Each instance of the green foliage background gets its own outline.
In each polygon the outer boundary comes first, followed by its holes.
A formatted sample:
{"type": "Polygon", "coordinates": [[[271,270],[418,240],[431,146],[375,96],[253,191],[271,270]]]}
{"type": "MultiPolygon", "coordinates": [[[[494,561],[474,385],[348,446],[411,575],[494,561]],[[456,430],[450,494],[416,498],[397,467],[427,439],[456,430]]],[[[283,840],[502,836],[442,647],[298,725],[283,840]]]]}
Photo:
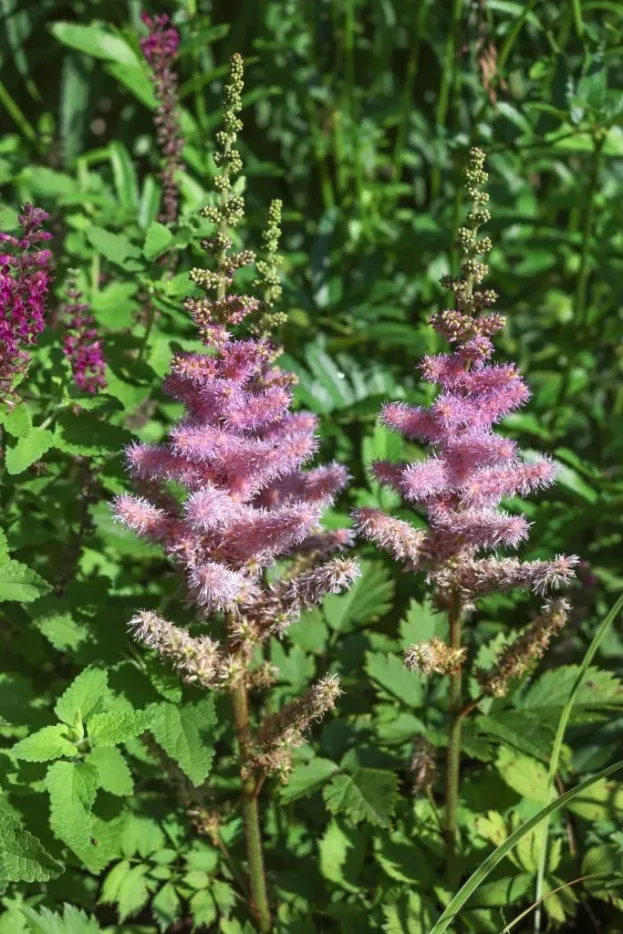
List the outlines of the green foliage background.
{"type": "MultiPolygon", "coordinates": [[[[489,279],[510,322],[499,343],[500,357],[518,361],[534,393],[528,407],[504,424],[524,448],[546,451],[561,464],[559,484],[541,498],[509,504],[534,522],[527,558],[577,552],[583,559],[571,623],[543,666],[465,728],[461,818],[465,876],[521,821],[544,805],[547,765],[559,717],[596,626],[622,590],[623,414],[622,355],[623,4],[614,0],[262,0],[246,3],[194,0],[150,8],[172,14],[183,35],[179,67],[185,137],[181,221],[175,232],[158,225],[158,156],[152,121],[153,97],[138,46],[140,5],[133,0],[63,4],[52,0],[0,0],[0,169],[2,230],[14,229],[18,204],[31,200],[51,213],[57,276],[49,328],[39,344],[19,409],[2,413],[0,683],[1,934],[215,930],[228,934],[251,931],[239,872],[243,856],[229,712],[176,679],[130,641],[125,623],[139,606],[157,609],[191,625],[177,578],[161,555],[112,523],[106,502],[129,486],[120,449],[131,439],[159,440],[180,411],[159,389],[173,348],[199,346],[180,303],[189,290],[186,270],[204,260],[195,245],[204,227],[197,210],[210,200],[211,155],[227,58],[239,50],[247,62],[243,150],[248,217],[241,239],[256,248],[270,198],[284,200],[284,342],[288,364],[300,376],[297,401],[321,416],[322,457],[344,461],[354,479],[329,520],[343,526],[352,505],[380,504],[401,511],[368,473],[372,459],[424,455],[382,429],[375,418],[383,400],[430,401],[415,368],[421,356],[441,348],[426,319],[445,299],[437,280],[457,263],[451,246],[462,212],[460,178],[469,145],[487,150],[494,244],[489,279]],[[106,342],[108,390],[95,398],[79,397],[59,348],[60,296],[68,268],[76,268],[106,342]],[[167,251],[180,251],[176,276],[157,260],[167,251]]],[[[286,787],[267,787],[262,802],[271,893],[278,904],[278,930],[295,934],[360,931],[427,934],[447,901],[437,820],[442,787],[413,796],[412,739],[422,735],[443,754],[445,686],[405,672],[399,654],[410,642],[444,634],[445,620],[425,602],[425,586],[365,547],[365,574],[349,595],[329,598],[270,650],[282,678],[270,701],[275,707],[329,669],[341,673],[345,689],[337,715],[310,738],[286,787]]],[[[590,875],[546,899],[546,921],[554,930],[622,932],[623,787],[614,776],[596,784],[553,820],[545,891],[590,875]]],[[[560,790],[622,758],[623,640],[615,624],[601,642],[598,661],[576,699],[561,761],[560,790]]],[[[533,899],[539,837],[531,833],[506,858],[463,910],[458,931],[500,933],[533,899]]],[[[483,600],[471,626],[470,663],[486,664],[508,635],[527,623],[533,604],[519,596],[483,600]]],[[[530,915],[513,930],[533,930],[530,915]]]]}

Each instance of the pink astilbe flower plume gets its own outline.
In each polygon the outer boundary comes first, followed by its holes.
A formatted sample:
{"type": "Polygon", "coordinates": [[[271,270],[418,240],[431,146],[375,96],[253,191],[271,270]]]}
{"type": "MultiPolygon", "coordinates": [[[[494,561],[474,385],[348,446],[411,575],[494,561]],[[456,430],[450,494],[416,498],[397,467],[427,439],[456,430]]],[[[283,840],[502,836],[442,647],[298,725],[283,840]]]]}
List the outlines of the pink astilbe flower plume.
{"type": "Polygon", "coordinates": [[[472,203],[465,226],[458,231],[458,245],[463,257],[461,278],[445,277],[441,282],[455,294],[457,307],[433,315],[431,325],[452,344],[452,352],[425,357],[419,368],[425,380],[438,386],[441,391],[428,409],[394,402],[384,406],[380,417],[386,426],[410,439],[429,443],[432,456],[410,465],[379,463],[374,466],[378,481],[395,489],[410,503],[418,506],[428,520],[428,532],[424,535],[407,526],[401,533],[402,525],[378,511],[362,509],[354,515],[360,534],[414,567],[426,571],[437,592],[437,598],[446,606],[458,593],[465,608],[475,596],[520,585],[540,594],[567,582],[578,559],[561,557],[549,562],[523,562],[505,557],[485,556],[481,553],[502,547],[514,549],[528,537],[529,523],[500,509],[501,500],[549,486],[555,479],[554,464],[546,457],[530,462],[522,459],[514,442],[495,434],[492,427],[506,415],[526,404],[530,392],[514,364],[492,364],[492,336],[504,326],[505,318],[488,310],[497,297],[492,291],[479,289],[488,268],[476,258],[492,249],[490,239],[478,237],[479,227],[490,218],[485,206],[488,196],[480,189],[488,175],[483,171],[484,155],[479,149],[472,149],[467,172],[467,191],[472,203]]]}
{"type": "Polygon", "coordinates": [[[41,242],[51,239],[51,234],[41,228],[50,215],[41,209],[27,203],[18,219],[22,232],[16,235],[0,232],[0,400],[12,403],[16,400],[14,386],[15,379],[24,373],[31,358],[23,348],[33,345],[44,328],[47,296],[51,280],[50,266],[52,258],[51,250],[40,247],[41,242]]]}
{"type": "Polygon", "coordinates": [[[175,175],[181,164],[181,155],[184,143],[180,120],[178,80],[173,66],[177,56],[180,38],[176,29],[171,24],[167,14],[151,17],[144,11],[140,17],[149,30],[148,35],[140,40],[141,50],[151,70],[154,91],[157,102],[155,121],[163,163],[161,175],[163,186],[163,203],[160,220],[165,223],[173,223],[177,220],[179,203],[179,193],[175,175]]]}
{"type": "MultiPolygon", "coordinates": [[[[244,215],[244,200],[232,192],[232,178],[242,167],[235,145],[241,124],[242,59],[233,55],[225,95],[224,130],[218,134],[215,161],[221,172],[214,180],[218,201],[202,212],[215,225],[215,233],[201,244],[214,259],[216,271],[194,268],[189,277],[204,294],[186,300],[185,307],[196,323],[208,353],[177,353],[164,384],[165,391],[184,406],[185,414],[162,444],[134,444],[126,450],[128,469],[140,485],[140,495],[124,494],[115,501],[115,518],[140,535],[163,546],[184,577],[188,599],[202,620],[217,612],[225,615],[229,634],[226,646],[206,639],[195,641],[152,613],[141,613],[132,623],[135,637],[174,660],[189,656],[182,669],[194,672],[203,685],[227,689],[267,682],[267,673],[256,679],[251,670],[251,655],[270,635],[282,635],[303,610],[348,587],[358,574],[356,562],[326,557],[351,543],[347,530],[327,531],[320,526],[323,512],[346,483],[348,473],[337,464],[304,469],[317,450],[316,419],[306,413],[291,413],[293,376],[280,370],[266,332],[268,317],[263,318],[261,333],[251,339],[236,339],[231,329],[259,308],[260,301],[229,292],[237,270],[253,260],[251,252],[233,253],[231,231],[244,215]],[[304,565],[268,583],[264,575],[277,559],[300,554],[304,565]],[[186,491],[182,497],[172,497],[171,482],[186,491]]],[[[271,277],[271,297],[277,294],[275,279],[271,277]]]]}

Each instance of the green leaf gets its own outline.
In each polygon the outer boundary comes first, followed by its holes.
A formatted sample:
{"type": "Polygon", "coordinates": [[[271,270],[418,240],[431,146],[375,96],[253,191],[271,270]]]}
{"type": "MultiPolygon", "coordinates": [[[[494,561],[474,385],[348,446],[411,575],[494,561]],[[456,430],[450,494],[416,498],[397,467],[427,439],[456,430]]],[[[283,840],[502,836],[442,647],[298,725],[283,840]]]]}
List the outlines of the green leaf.
{"type": "Polygon", "coordinates": [[[31,602],[48,593],[52,588],[37,572],[16,560],[8,560],[0,564],[0,602],[10,601],[31,602]]]}
{"type": "Polygon", "coordinates": [[[165,703],[158,706],[156,717],[150,728],[157,742],[171,758],[175,760],[182,770],[190,779],[195,786],[200,785],[209,773],[214,755],[213,743],[204,735],[209,732],[215,723],[214,706],[212,700],[208,699],[197,704],[188,704],[180,706],[165,703]]]}
{"type": "Polygon", "coordinates": [[[8,474],[15,475],[21,473],[33,464],[40,460],[43,454],[54,445],[54,434],[49,430],[42,428],[33,428],[29,433],[19,439],[16,446],[6,448],[5,460],[8,474]]]}
{"type": "Polygon", "coordinates": [[[165,225],[156,221],[151,224],[147,230],[145,242],[143,249],[143,254],[147,260],[154,260],[165,252],[173,239],[173,235],[165,225]]]}
{"type": "Polygon", "coordinates": [[[351,774],[341,774],[334,776],[329,785],[325,787],[323,792],[326,805],[332,813],[346,813],[354,823],[365,820],[377,826],[388,827],[398,797],[397,786],[397,777],[394,773],[377,769],[360,769],[351,774]]]}
{"type": "Polygon", "coordinates": [[[46,777],[46,783],[50,796],[50,825],[55,835],[75,850],[90,849],[92,835],[92,822],[91,809],[95,800],[98,783],[97,771],[92,765],[82,762],[55,762],[48,770],[46,777]]]}
{"type": "Polygon", "coordinates": [[[358,878],[364,863],[365,855],[365,850],[361,833],[357,828],[345,826],[341,821],[332,820],[329,824],[326,831],[319,844],[319,863],[322,876],[337,885],[351,892],[356,892],[358,888],[358,878]]]}
{"type": "Polygon", "coordinates": [[[310,762],[298,765],[292,770],[287,783],[281,790],[281,798],[284,803],[288,803],[298,798],[308,796],[321,788],[338,769],[337,765],[330,760],[321,758],[314,758],[310,762]]]}
{"type": "Polygon", "coordinates": [[[497,738],[520,751],[539,759],[548,760],[553,740],[553,732],[543,725],[537,717],[532,716],[527,712],[519,710],[504,710],[490,715],[477,717],[474,724],[477,730],[497,738]]]}
{"type": "MultiPolygon", "coordinates": [[[[547,670],[526,692],[521,702],[521,708],[536,712],[540,708],[560,708],[565,704],[578,677],[580,670],[580,665],[569,665],[547,670]]],[[[623,703],[623,684],[610,672],[590,667],[574,699],[574,707],[594,708],[623,703]]]]}
{"type": "Polygon", "coordinates": [[[9,559],[9,555],[8,541],[5,532],[0,529],[0,565],[9,559]]]}
{"type": "Polygon", "coordinates": [[[85,25],[67,22],[56,22],[49,27],[52,34],[57,40],[65,45],[78,50],[95,58],[131,65],[137,65],[137,57],[131,47],[120,37],[97,25],[85,25]]]}
{"type": "Polygon", "coordinates": [[[157,712],[156,706],[142,710],[135,710],[128,706],[120,704],[102,713],[95,713],[90,719],[88,725],[88,734],[95,746],[113,746],[127,741],[138,736],[150,727],[157,712]]]}
{"type": "Polygon", "coordinates": [[[594,784],[582,794],[577,796],[569,806],[569,810],[585,820],[592,822],[602,820],[609,820],[620,823],[623,812],[623,784],[610,779],[603,779],[594,784]]]}
{"type": "Polygon", "coordinates": [[[47,726],[18,742],[11,750],[11,754],[15,758],[33,762],[42,762],[49,761],[63,757],[73,757],[77,755],[77,750],[74,744],[65,737],[66,727],[60,724],[47,726]]]}
{"type": "Polygon", "coordinates": [[[131,156],[126,147],[119,140],[113,140],[108,147],[118,201],[128,212],[135,213],[138,205],[138,182],[136,170],[131,156]]]}
{"type": "Polygon", "coordinates": [[[547,770],[544,764],[528,756],[518,753],[506,746],[502,746],[499,750],[496,762],[496,767],[506,783],[521,796],[543,804],[546,800],[547,782],[547,770]]]}
{"type": "Polygon", "coordinates": [[[476,896],[470,904],[470,908],[495,907],[511,904],[525,897],[530,891],[534,884],[534,873],[521,873],[512,877],[502,878],[481,887],[476,896]]]}
{"type": "Polygon", "coordinates": [[[28,919],[30,930],[35,934],[101,934],[101,929],[96,919],[88,916],[81,910],[71,905],[65,904],[62,916],[42,906],[38,911],[24,905],[21,910],[28,919]]]}
{"type": "Polygon", "coordinates": [[[125,875],[120,884],[116,900],[118,907],[120,921],[124,922],[127,918],[138,913],[148,901],[149,891],[144,878],[149,868],[147,865],[138,865],[131,868],[125,875]]]}
{"type": "Polygon", "coordinates": [[[84,671],[74,679],[57,702],[54,709],[56,714],[60,720],[73,727],[88,720],[89,716],[94,713],[105,698],[107,691],[107,672],[100,669],[91,668],[84,671]]]}
{"type": "Polygon", "coordinates": [[[200,928],[204,926],[209,929],[218,916],[217,908],[213,897],[209,891],[203,890],[195,893],[190,900],[190,908],[195,925],[200,928]]]}
{"type": "Polygon", "coordinates": [[[428,598],[422,603],[411,600],[406,616],[400,623],[400,635],[402,648],[406,649],[415,643],[428,641],[435,636],[442,639],[447,639],[448,625],[447,614],[434,609],[428,598]]]}
{"type": "Polygon", "coordinates": [[[159,891],[151,902],[151,908],[154,914],[158,926],[162,932],[169,930],[180,914],[181,906],[181,901],[173,884],[168,881],[159,891]]]}
{"type": "Polygon", "coordinates": [[[11,410],[1,413],[0,421],[9,435],[18,438],[25,437],[32,429],[32,418],[29,410],[25,403],[21,403],[11,410]]]}
{"type": "Polygon", "coordinates": [[[9,882],[44,882],[58,877],[63,871],[63,865],[47,853],[40,841],[21,826],[19,820],[9,813],[0,811],[0,884],[4,885],[9,882]]]}
{"type": "Polygon", "coordinates": [[[368,652],[366,656],[366,672],[385,692],[412,707],[419,707],[423,704],[424,696],[424,681],[417,673],[407,670],[404,666],[402,657],[393,654],[373,653],[368,652]]]}
{"type": "Polygon", "coordinates": [[[101,746],[93,749],[84,760],[96,768],[100,785],[105,791],[118,796],[128,796],[133,793],[134,785],[131,773],[124,756],[117,748],[110,746],[101,746]]]}
{"type": "Polygon", "coordinates": [[[114,233],[96,226],[87,228],[87,237],[95,250],[112,263],[128,271],[138,271],[143,268],[141,263],[136,263],[140,255],[140,250],[132,244],[130,240],[121,234],[114,233]]]}
{"type": "Polygon", "coordinates": [[[56,424],[54,439],[54,445],[59,449],[73,455],[87,456],[102,455],[112,453],[117,454],[129,443],[133,440],[133,436],[128,430],[101,420],[91,414],[85,413],[75,414],[71,412],[64,412],[59,417],[56,424]]]}
{"type": "Polygon", "coordinates": [[[384,836],[379,842],[374,854],[376,859],[389,877],[403,883],[424,885],[429,889],[434,883],[436,878],[431,865],[431,858],[416,841],[405,839],[401,834],[395,834],[390,837],[384,836]]]}
{"type": "Polygon", "coordinates": [[[350,631],[360,625],[377,619],[385,614],[391,606],[394,590],[394,583],[388,570],[383,566],[364,562],[362,566],[362,574],[344,595],[328,595],[323,602],[323,609],[326,620],[332,629],[342,632],[350,631]]]}

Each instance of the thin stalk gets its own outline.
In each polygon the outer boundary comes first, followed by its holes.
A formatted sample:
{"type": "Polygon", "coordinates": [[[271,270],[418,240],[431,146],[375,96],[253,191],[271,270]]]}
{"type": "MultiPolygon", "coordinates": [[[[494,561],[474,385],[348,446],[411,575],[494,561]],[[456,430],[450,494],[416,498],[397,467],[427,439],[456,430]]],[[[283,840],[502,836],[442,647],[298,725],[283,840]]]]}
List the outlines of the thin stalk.
{"type": "Polygon", "coordinates": [[[424,0],[420,0],[418,14],[416,18],[414,31],[411,41],[411,50],[408,61],[402,100],[402,115],[396,138],[393,160],[393,180],[398,181],[401,174],[401,167],[400,158],[407,138],[411,108],[411,102],[415,80],[418,71],[420,47],[420,37],[423,33],[424,23],[427,11],[427,4],[424,0]]]}
{"type": "MultiPolygon", "coordinates": [[[[444,61],[438,100],[436,116],[436,127],[438,135],[442,132],[446,125],[450,101],[451,91],[456,82],[455,71],[458,66],[457,55],[461,21],[463,10],[463,0],[453,0],[452,17],[450,28],[445,50],[444,61]]],[[[431,180],[431,199],[435,200],[440,191],[442,166],[439,152],[433,168],[431,180]]]]}
{"type": "MultiPolygon", "coordinates": [[[[207,122],[208,118],[204,95],[203,86],[201,79],[202,75],[200,56],[199,51],[193,46],[192,57],[194,84],[194,95],[196,116],[201,130],[205,133],[207,128],[207,122]]],[[[187,0],[187,14],[190,22],[194,24],[197,20],[198,13],[197,4],[197,0],[187,0]]]]}
{"type": "MultiPolygon", "coordinates": [[[[562,747],[566,730],[577,694],[581,686],[602,639],[611,625],[623,608],[623,596],[621,596],[601,623],[584,657],[581,667],[562,712],[553,745],[548,774],[546,797],[547,805],[551,801],[559,765],[562,747]]],[[[544,818],[540,831],[538,848],[539,852],[539,862],[535,892],[536,905],[534,929],[535,934],[540,934],[542,918],[541,904],[547,860],[548,845],[549,815],[544,818]]]]}
{"type": "MultiPolygon", "coordinates": [[[[596,133],[594,137],[594,145],[592,155],[590,172],[586,196],[580,258],[575,298],[574,328],[584,334],[588,321],[587,302],[586,300],[589,270],[590,244],[593,229],[595,210],[595,202],[599,184],[602,151],[605,140],[604,134],[596,133]]],[[[561,406],[567,394],[571,378],[571,371],[574,360],[570,357],[566,365],[562,378],[557,400],[552,410],[554,414],[551,427],[555,427],[561,406]]]]}
{"type": "MultiPolygon", "coordinates": [[[[451,889],[455,889],[459,880],[456,854],[457,844],[459,778],[460,774],[460,743],[462,718],[461,713],[461,668],[459,665],[456,670],[449,675],[449,721],[448,744],[446,764],[446,797],[445,820],[446,861],[448,881],[451,889]]],[[[459,596],[454,595],[449,615],[450,635],[450,645],[453,650],[461,650],[461,606],[459,596]]]]}
{"type": "Polygon", "coordinates": [[[571,0],[571,4],[573,15],[574,24],[578,37],[582,38],[584,30],[584,26],[581,7],[581,0],[571,0]]]}
{"type": "Polygon", "coordinates": [[[252,775],[246,775],[246,766],[252,757],[253,747],[249,723],[248,700],[247,689],[244,683],[232,688],[231,695],[235,726],[239,747],[242,782],[242,806],[245,838],[247,854],[250,889],[250,909],[258,930],[263,934],[267,934],[273,929],[268,900],[263,855],[256,783],[252,775]]]}
{"type": "Polygon", "coordinates": [[[25,137],[32,142],[39,152],[43,151],[38,135],[2,81],[0,81],[0,104],[6,111],[25,137]]]}

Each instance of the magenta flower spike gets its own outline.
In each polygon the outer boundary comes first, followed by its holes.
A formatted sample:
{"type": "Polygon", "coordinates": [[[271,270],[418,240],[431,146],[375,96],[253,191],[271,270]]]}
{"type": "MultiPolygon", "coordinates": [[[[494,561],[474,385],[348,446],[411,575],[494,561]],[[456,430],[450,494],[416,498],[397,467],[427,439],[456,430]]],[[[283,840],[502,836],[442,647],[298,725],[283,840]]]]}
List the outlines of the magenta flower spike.
{"type": "Polygon", "coordinates": [[[16,377],[24,373],[30,358],[24,347],[33,345],[44,328],[47,296],[51,280],[50,268],[52,257],[51,250],[39,247],[41,243],[51,239],[51,234],[41,228],[50,216],[43,210],[26,203],[22,214],[17,218],[23,231],[18,235],[0,232],[0,243],[10,250],[0,253],[0,398],[8,402],[14,395],[13,385],[16,377]]]}
{"type": "Polygon", "coordinates": [[[171,24],[167,14],[151,17],[144,11],[141,17],[150,33],[140,41],[142,52],[151,70],[154,90],[157,101],[155,121],[163,163],[161,177],[163,184],[163,203],[160,219],[163,223],[174,223],[178,217],[179,195],[175,174],[181,164],[181,155],[184,144],[180,121],[178,80],[173,66],[177,55],[180,38],[176,29],[171,24]]]}
{"type": "Polygon", "coordinates": [[[229,291],[237,270],[255,259],[249,251],[231,252],[232,242],[229,232],[243,216],[243,199],[232,193],[230,176],[240,170],[240,159],[234,146],[240,126],[242,59],[236,55],[231,60],[224,112],[225,131],[218,133],[215,160],[221,171],[214,181],[220,203],[202,211],[217,227],[216,233],[201,244],[215,259],[216,272],[193,268],[189,277],[206,295],[186,300],[185,304],[210,352],[176,354],[164,385],[165,391],[184,406],[185,414],[162,444],[136,444],[127,451],[128,467],[146,495],[123,494],[115,503],[116,518],[138,534],[162,546],[184,575],[188,597],[202,619],[219,612],[227,617],[228,641],[223,646],[205,636],[201,642],[154,614],[139,614],[131,624],[136,637],[180,665],[180,646],[184,646],[184,676],[213,689],[271,683],[265,667],[254,673],[249,670],[251,651],[272,635],[281,636],[304,609],[345,588],[359,575],[356,561],[339,558],[324,560],[329,553],[350,543],[348,531],[326,532],[321,527],[321,515],[347,481],[347,472],[337,464],[304,469],[317,450],[316,420],[311,414],[291,412],[294,376],[275,365],[275,351],[266,338],[236,339],[231,330],[261,306],[259,300],[229,291]],[[296,571],[269,583],[265,574],[278,559],[302,552],[296,571]],[[185,490],[182,502],[173,496],[168,484],[173,483],[185,490]]]}
{"type": "Polygon", "coordinates": [[[484,205],[489,196],[479,189],[488,177],[483,170],[484,153],[473,148],[467,172],[468,193],[473,205],[467,217],[469,226],[459,229],[458,244],[463,255],[462,278],[445,277],[442,283],[456,295],[457,307],[435,314],[430,323],[452,346],[452,352],[423,358],[420,368],[423,378],[438,387],[438,396],[429,408],[389,402],[382,411],[382,423],[409,439],[429,443],[432,452],[426,460],[410,464],[377,463],[374,468],[377,479],[423,511],[429,523],[425,533],[376,509],[361,509],[355,515],[358,532],[407,563],[409,570],[425,570],[440,602],[447,607],[458,597],[465,611],[476,596],[521,586],[541,594],[570,582],[578,558],[559,555],[554,560],[524,562],[512,557],[482,555],[498,548],[516,549],[528,536],[529,524],[523,517],[510,514],[500,507],[503,499],[549,486],[555,479],[555,467],[546,456],[534,461],[523,460],[515,442],[494,433],[493,426],[526,403],[530,393],[515,364],[492,364],[492,336],[506,325],[504,317],[489,310],[496,299],[494,291],[478,289],[488,268],[475,257],[492,249],[490,238],[478,239],[478,228],[490,218],[484,205]]]}
{"type": "Polygon", "coordinates": [[[105,362],[100,341],[93,317],[89,312],[89,305],[81,301],[82,295],[76,287],[75,282],[71,282],[67,290],[67,300],[65,304],[65,312],[68,320],[63,346],[63,351],[70,364],[76,385],[82,390],[94,394],[106,387],[105,370],[105,362]]]}

